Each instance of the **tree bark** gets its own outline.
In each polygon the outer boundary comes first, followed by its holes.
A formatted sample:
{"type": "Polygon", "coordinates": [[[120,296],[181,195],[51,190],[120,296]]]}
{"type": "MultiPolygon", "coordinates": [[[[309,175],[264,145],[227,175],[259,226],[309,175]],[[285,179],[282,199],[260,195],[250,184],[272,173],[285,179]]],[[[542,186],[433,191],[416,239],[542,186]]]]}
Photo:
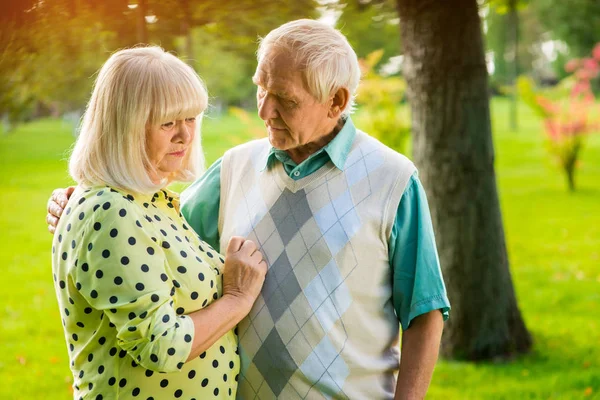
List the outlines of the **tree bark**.
{"type": "Polygon", "coordinates": [[[412,112],[413,156],[428,195],[441,263],[452,307],[451,316],[445,326],[441,352],[445,357],[480,360],[509,356],[529,350],[532,342],[518,308],[511,278],[495,177],[488,91],[488,80],[477,0],[397,0],[404,51],[403,68],[408,87],[407,92],[412,112]]]}

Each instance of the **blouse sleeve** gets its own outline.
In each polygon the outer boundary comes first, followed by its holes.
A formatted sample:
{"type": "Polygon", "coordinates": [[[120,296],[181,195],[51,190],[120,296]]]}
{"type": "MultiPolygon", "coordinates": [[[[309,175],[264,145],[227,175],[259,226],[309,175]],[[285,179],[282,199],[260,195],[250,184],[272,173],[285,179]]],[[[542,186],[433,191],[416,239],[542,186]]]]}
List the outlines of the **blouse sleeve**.
{"type": "Polygon", "coordinates": [[[193,320],[185,315],[177,315],[174,309],[172,297],[177,283],[169,277],[164,251],[157,243],[139,210],[128,201],[117,201],[112,204],[108,200],[89,217],[81,235],[77,264],[70,270],[70,276],[81,294],[92,307],[103,312],[115,328],[119,345],[146,369],[163,372],[172,372],[182,368],[190,353],[194,332],[193,320]]]}

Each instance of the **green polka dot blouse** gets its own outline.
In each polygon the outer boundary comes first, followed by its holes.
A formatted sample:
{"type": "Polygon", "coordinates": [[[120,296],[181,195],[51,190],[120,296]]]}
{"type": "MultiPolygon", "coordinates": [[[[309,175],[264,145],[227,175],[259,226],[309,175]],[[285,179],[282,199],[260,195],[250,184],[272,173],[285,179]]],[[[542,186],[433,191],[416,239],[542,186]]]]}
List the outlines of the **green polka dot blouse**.
{"type": "Polygon", "coordinates": [[[221,296],[223,258],[202,240],[188,227],[179,211],[179,200],[176,194],[163,190],[151,196],[133,195],[107,187],[96,187],[72,197],[57,227],[52,248],[54,282],[69,354],[71,370],[74,377],[74,398],[97,399],[222,399],[235,397],[239,368],[236,336],[231,330],[199,357],[187,362],[194,334],[194,324],[186,314],[206,307],[221,296]]]}

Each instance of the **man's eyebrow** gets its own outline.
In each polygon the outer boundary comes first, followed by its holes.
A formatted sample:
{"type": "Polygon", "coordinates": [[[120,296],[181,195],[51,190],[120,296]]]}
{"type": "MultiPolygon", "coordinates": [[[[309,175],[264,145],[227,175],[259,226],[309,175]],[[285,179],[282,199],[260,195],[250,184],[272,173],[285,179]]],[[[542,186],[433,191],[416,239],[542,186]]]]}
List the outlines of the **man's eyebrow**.
{"type": "MultiPolygon", "coordinates": [[[[290,92],[284,89],[278,89],[280,90],[275,89],[277,90],[273,90],[270,92],[280,97],[288,99],[295,100],[296,98],[293,93],[290,92]]],[[[255,85],[265,88],[262,85],[260,78],[254,76],[252,77],[252,81],[255,85]]]]}
{"type": "Polygon", "coordinates": [[[277,91],[275,92],[279,97],[291,100],[294,100],[295,98],[293,94],[289,92],[285,91],[277,91]]]}
{"type": "Polygon", "coordinates": [[[274,88],[272,89],[272,93],[276,94],[277,96],[290,99],[294,99],[296,98],[293,92],[291,92],[284,87],[279,87],[281,88],[274,88]]]}

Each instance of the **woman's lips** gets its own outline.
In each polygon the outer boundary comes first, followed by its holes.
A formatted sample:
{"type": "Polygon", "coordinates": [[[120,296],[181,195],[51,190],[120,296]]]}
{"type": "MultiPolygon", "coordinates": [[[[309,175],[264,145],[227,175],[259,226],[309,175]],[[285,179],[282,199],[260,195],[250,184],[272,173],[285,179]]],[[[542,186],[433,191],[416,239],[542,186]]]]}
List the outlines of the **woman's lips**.
{"type": "Polygon", "coordinates": [[[185,154],[185,150],[180,150],[182,151],[176,152],[168,153],[169,155],[177,157],[183,157],[185,154]]]}

